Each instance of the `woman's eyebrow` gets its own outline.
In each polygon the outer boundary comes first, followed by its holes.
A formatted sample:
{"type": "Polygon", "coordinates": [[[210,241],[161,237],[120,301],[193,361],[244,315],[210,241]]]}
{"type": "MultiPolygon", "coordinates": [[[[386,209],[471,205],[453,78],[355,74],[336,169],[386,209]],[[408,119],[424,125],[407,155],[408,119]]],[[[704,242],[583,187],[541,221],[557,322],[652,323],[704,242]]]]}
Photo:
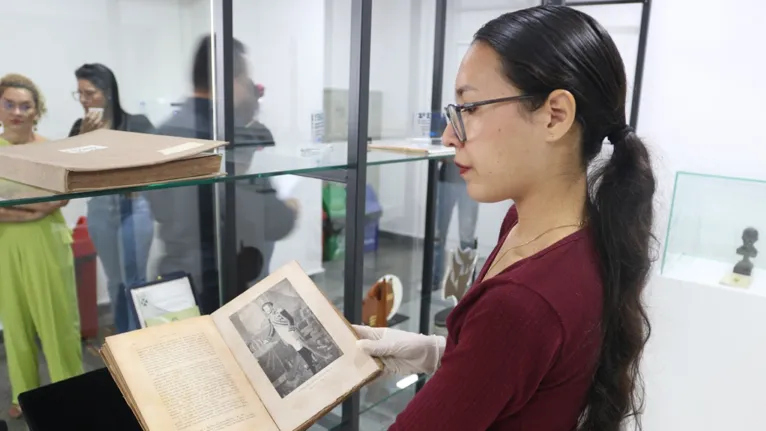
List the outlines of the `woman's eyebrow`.
{"type": "Polygon", "coordinates": [[[462,85],[456,89],[456,94],[459,98],[461,96],[466,92],[470,91],[474,91],[478,90],[474,87],[470,85],[462,85]]]}

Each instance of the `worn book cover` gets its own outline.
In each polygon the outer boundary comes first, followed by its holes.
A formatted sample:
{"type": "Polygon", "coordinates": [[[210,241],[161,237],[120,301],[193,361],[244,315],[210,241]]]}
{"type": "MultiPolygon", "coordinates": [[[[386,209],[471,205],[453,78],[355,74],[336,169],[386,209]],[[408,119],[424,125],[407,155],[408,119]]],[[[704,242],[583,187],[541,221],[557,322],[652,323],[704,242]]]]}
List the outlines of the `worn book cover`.
{"type": "Polygon", "coordinates": [[[349,324],[295,261],[279,269],[210,316],[201,316],[113,336],[107,337],[101,353],[118,386],[145,431],[248,431],[253,430],[282,431],[304,430],[359,388],[379,375],[383,369],[381,363],[356,348],[357,336],[349,324]]]}
{"type": "Polygon", "coordinates": [[[380,150],[404,153],[408,153],[414,155],[433,155],[431,156],[451,155],[455,155],[455,149],[439,144],[435,144],[432,142],[440,142],[427,138],[410,138],[408,139],[371,141],[368,145],[368,149],[380,150]]]}
{"type": "Polygon", "coordinates": [[[160,182],[220,175],[221,156],[207,152],[226,144],[225,142],[100,129],[95,131],[63,139],[26,145],[0,147],[0,177],[59,193],[145,185],[160,182]]]}

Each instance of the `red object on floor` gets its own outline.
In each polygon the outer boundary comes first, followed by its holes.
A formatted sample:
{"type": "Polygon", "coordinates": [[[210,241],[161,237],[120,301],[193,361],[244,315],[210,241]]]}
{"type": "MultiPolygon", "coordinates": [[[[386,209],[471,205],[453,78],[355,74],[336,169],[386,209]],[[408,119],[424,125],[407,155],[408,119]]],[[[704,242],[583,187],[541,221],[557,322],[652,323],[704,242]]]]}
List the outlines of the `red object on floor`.
{"type": "Polygon", "coordinates": [[[97,263],[95,247],[89,235],[86,217],[80,217],[73,231],[73,242],[72,246],[75,264],[77,291],[81,328],[81,336],[86,339],[96,337],[98,333],[97,284],[96,271],[97,263]]]}

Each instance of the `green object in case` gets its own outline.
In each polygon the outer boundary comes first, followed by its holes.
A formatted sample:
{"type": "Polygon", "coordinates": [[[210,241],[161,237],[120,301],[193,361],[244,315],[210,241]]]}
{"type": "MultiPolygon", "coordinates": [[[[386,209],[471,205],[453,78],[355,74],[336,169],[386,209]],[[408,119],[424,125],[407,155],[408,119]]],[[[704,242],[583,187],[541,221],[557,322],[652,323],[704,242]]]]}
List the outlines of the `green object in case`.
{"type": "Polygon", "coordinates": [[[345,237],[344,228],[346,213],[346,190],[344,185],[331,183],[326,183],[323,187],[323,208],[327,218],[324,220],[323,231],[324,242],[323,253],[323,260],[328,261],[337,260],[343,258],[345,254],[345,237]]]}

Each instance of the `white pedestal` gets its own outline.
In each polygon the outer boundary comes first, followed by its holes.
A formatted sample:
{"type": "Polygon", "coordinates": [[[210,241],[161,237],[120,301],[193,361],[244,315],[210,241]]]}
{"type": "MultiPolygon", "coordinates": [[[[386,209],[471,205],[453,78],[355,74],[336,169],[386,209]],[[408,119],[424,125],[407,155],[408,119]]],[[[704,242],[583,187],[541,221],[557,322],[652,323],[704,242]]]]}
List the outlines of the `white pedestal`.
{"type": "Polygon", "coordinates": [[[662,272],[662,276],[676,280],[700,284],[755,295],[766,296],[766,271],[756,268],[752,272],[750,287],[745,288],[727,286],[720,283],[725,276],[731,273],[736,262],[726,262],[680,254],[672,254],[667,256],[662,272]]]}
{"type": "MultiPolygon", "coordinates": [[[[645,429],[655,431],[692,430],[696,431],[741,430],[766,430],[766,417],[763,413],[763,394],[766,382],[766,299],[756,273],[754,283],[749,290],[716,285],[717,280],[729,269],[729,265],[717,267],[711,262],[698,261],[695,266],[687,267],[685,274],[690,278],[712,280],[708,282],[683,281],[665,276],[656,276],[651,280],[646,297],[652,325],[652,334],[645,351],[642,367],[646,384],[646,410],[643,423],[645,429]]],[[[675,267],[673,274],[679,275],[682,267],[675,267]]]]}

